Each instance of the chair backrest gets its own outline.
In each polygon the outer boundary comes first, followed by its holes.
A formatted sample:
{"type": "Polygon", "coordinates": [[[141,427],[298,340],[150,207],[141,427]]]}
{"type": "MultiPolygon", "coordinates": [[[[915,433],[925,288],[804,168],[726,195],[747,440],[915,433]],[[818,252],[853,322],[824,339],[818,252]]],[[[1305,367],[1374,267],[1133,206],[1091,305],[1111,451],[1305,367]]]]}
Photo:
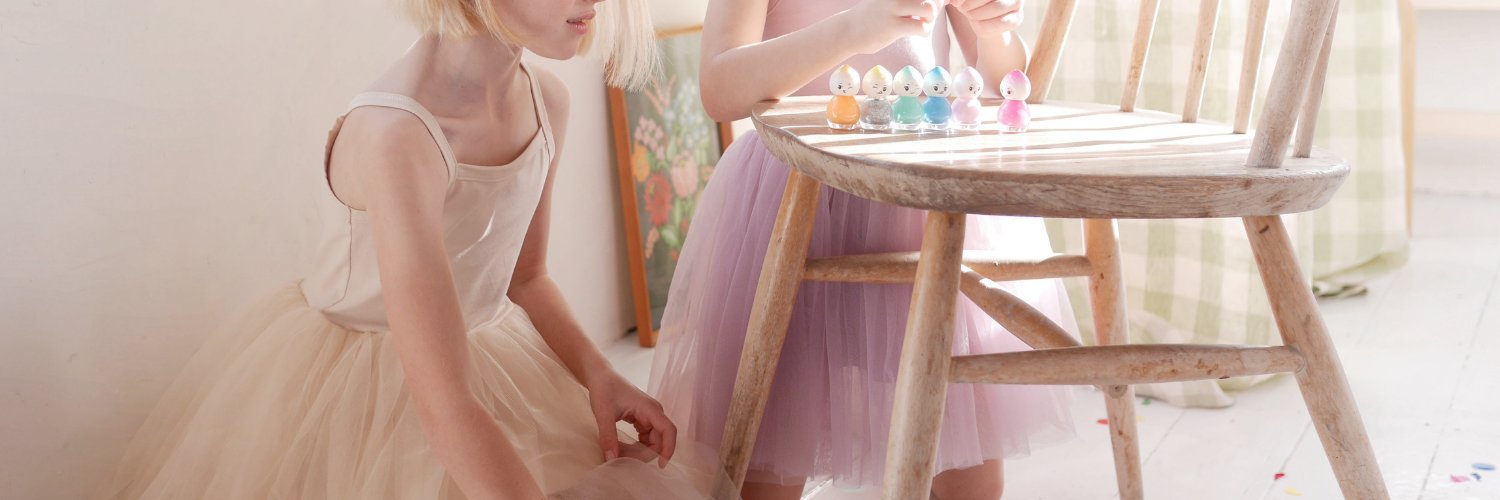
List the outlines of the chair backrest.
{"type": "MultiPolygon", "coordinates": [[[[1332,43],[1338,0],[1294,0],[1289,24],[1266,96],[1267,102],[1278,104],[1263,106],[1247,162],[1248,166],[1276,168],[1282,164],[1295,131],[1296,141],[1293,154],[1304,158],[1310,154],[1312,137],[1332,43]]],[[[1047,95],[1072,22],[1077,0],[1051,0],[1047,7],[1027,71],[1032,86],[1031,103],[1042,103],[1047,95]]],[[[1270,0],[1251,0],[1245,48],[1237,92],[1234,133],[1245,133],[1249,128],[1251,107],[1256,87],[1265,35],[1270,0]]],[[[1201,0],[1182,120],[1186,122],[1197,122],[1205,84],[1210,51],[1222,0],[1201,0]]],[[[1120,106],[1122,111],[1133,111],[1140,87],[1160,0],[1140,0],[1141,4],[1120,106]]]]}

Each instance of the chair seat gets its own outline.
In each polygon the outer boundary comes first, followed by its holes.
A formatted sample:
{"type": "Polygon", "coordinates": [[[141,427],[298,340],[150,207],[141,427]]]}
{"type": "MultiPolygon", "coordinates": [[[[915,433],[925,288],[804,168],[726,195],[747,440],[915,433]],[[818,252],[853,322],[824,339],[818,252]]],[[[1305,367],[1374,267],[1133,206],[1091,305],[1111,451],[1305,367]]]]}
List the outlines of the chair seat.
{"type": "Polygon", "coordinates": [[[1142,110],[1122,113],[1116,106],[1090,103],[1051,102],[1031,106],[1032,122],[1027,133],[1002,134],[993,121],[999,101],[987,101],[981,116],[992,119],[976,131],[878,133],[829,129],[825,122],[826,97],[795,97],[758,103],[751,117],[768,149],[799,171],[827,185],[864,198],[911,207],[959,213],[1078,218],[1195,218],[1276,215],[1314,210],[1329,201],[1349,171],[1346,161],[1316,147],[1309,158],[1290,158],[1279,168],[1246,167],[1252,134],[1235,134],[1228,125],[1215,123],[1183,123],[1178,115],[1142,110]]]}

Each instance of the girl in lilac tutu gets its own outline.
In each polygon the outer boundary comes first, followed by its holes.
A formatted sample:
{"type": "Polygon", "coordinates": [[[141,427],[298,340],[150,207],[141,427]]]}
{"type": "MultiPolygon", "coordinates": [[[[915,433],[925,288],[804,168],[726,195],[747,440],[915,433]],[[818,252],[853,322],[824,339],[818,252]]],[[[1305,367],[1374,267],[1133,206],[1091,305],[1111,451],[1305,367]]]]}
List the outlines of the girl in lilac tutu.
{"type": "MultiPolygon", "coordinates": [[[[712,0],[705,23],[700,87],[708,113],[720,122],[745,118],[756,101],[787,96],[825,94],[830,70],[846,64],[862,71],[878,64],[888,68],[914,67],[924,73],[947,61],[955,49],[990,82],[1025,64],[1025,50],[1012,32],[1022,17],[1016,0],[712,0]],[[959,43],[950,47],[949,26],[959,43]]],[[[910,285],[804,283],[800,289],[743,492],[746,500],[795,499],[809,480],[829,478],[844,488],[880,485],[896,374],[911,291],[910,285]]],[[[662,322],[662,341],[655,359],[651,387],[681,431],[681,439],[719,446],[762,261],[789,171],[751,132],[732,143],[702,196],[680,258],[662,322]]],[[[1071,437],[1067,390],[1037,386],[950,385],[932,492],[938,499],[999,498],[1002,488],[1002,459],[1026,455],[1039,440],[1071,437]]],[[[813,257],[918,250],[925,212],[868,201],[824,187],[809,252],[813,257]]],[[[1016,258],[1051,254],[1041,220],[970,216],[966,238],[968,248],[997,250],[1016,258]]],[[[960,300],[955,329],[954,354],[1005,352],[1027,348],[966,300],[960,300]]],[[[1074,329],[1070,307],[1056,279],[1008,283],[1006,287],[1068,329],[1074,329]]]]}

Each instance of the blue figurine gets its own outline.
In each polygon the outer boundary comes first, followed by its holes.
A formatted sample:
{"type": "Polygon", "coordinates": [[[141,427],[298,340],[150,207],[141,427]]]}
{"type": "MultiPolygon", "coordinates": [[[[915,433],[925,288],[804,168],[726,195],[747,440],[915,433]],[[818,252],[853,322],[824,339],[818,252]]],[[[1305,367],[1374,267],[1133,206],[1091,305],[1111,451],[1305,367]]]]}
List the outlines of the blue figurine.
{"type": "Polygon", "coordinates": [[[949,73],[943,67],[935,67],[926,75],[923,85],[923,91],[927,97],[923,105],[923,120],[926,130],[947,131],[950,127],[953,111],[948,98],[951,89],[952,79],[949,73]]]}

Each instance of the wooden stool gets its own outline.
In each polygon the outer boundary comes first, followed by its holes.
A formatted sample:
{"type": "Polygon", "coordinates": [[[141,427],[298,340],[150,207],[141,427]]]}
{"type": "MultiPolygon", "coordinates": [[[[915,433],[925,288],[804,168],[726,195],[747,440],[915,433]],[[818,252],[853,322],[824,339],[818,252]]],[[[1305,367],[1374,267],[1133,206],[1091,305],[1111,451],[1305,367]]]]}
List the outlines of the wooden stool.
{"type": "Polygon", "coordinates": [[[736,486],[743,481],[800,280],[915,284],[897,382],[885,473],[884,499],[928,499],[947,383],[1064,384],[1104,388],[1121,499],[1143,499],[1131,384],[1293,372],[1345,497],[1360,499],[1389,498],[1341,366],[1279,215],[1317,209],[1331,198],[1349,171],[1344,160],[1310,146],[1337,9],[1335,0],[1294,1],[1290,23],[1256,134],[1246,136],[1269,0],[1253,1],[1235,125],[1196,123],[1219,0],[1203,0],[1185,112],[1181,115],[1133,110],[1158,0],[1144,0],[1122,105],[1043,103],[1073,14],[1074,0],[1051,1],[1030,67],[1034,121],[1028,134],[997,134],[994,124],[976,134],[865,134],[829,130],[823,116],[826,98],[792,98],[758,104],[751,117],[769,150],[793,167],[760,277],[721,450],[724,468],[736,486]],[[1114,218],[1242,218],[1285,345],[1270,347],[1199,345],[1128,345],[1114,218]],[[825,184],[861,197],[929,211],[920,252],[806,259],[820,187],[825,184]],[[1061,255],[1034,262],[1002,261],[984,253],[962,251],[965,214],[1085,218],[1086,255],[1061,255]],[[1083,347],[1042,313],[995,285],[995,281],[1088,276],[1098,347],[1083,347]],[[960,292],[1036,351],[950,357],[955,305],[960,292]],[[1294,128],[1298,130],[1292,158],[1286,158],[1294,128]]]}

